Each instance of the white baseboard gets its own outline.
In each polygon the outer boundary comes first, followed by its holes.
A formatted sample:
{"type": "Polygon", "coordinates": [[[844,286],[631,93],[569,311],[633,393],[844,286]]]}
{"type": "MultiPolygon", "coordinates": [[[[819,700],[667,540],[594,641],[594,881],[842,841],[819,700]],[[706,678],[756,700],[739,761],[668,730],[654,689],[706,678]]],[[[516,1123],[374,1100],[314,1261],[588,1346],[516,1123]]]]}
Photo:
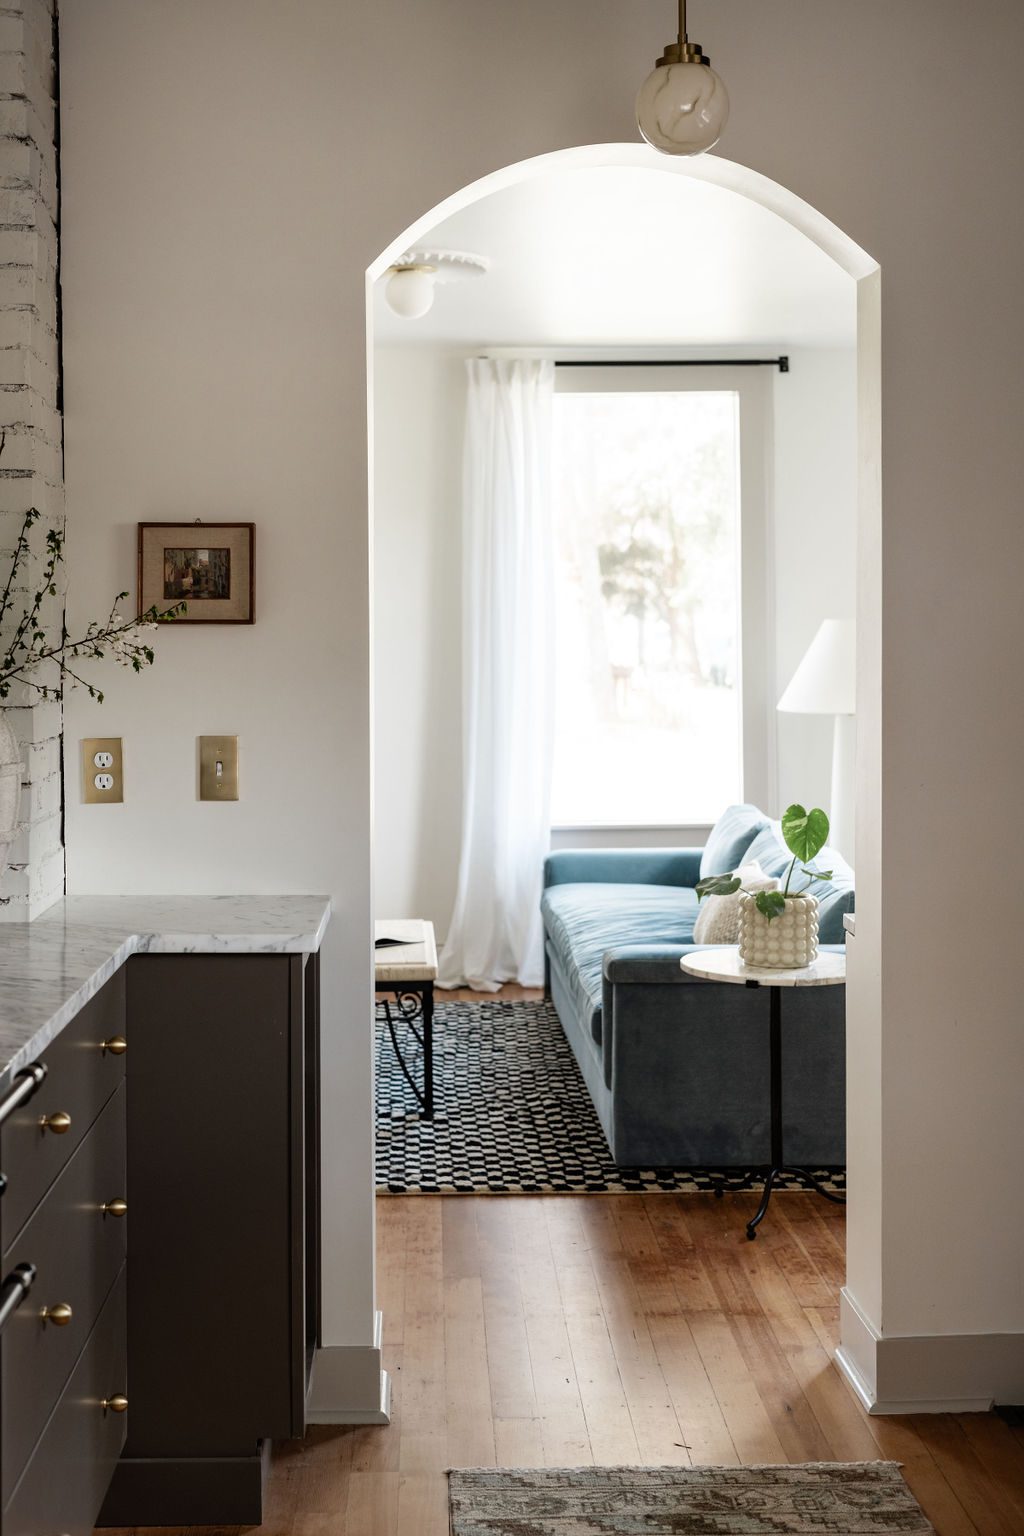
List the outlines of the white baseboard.
{"type": "Polygon", "coordinates": [[[386,1425],[390,1423],[391,1385],[389,1376],[382,1366],[382,1315],[378,1310],[374,1319],[374,1343],[367,1346],[324,1346],[316,1351],[306,1409],[306,1423],[333,1425],[386,1425]]]}
{"type": "Polygon", "coordinates": [[[866,1410],[873,1415],[985,1412],[996,1403],[1024,1402],[1024,1334],[996,1334],[889,1336],[880,1335],[846,1287],[841,1291],[840,1312],[841,1343],[835,1356],[839,1370],[866,1410]]]}

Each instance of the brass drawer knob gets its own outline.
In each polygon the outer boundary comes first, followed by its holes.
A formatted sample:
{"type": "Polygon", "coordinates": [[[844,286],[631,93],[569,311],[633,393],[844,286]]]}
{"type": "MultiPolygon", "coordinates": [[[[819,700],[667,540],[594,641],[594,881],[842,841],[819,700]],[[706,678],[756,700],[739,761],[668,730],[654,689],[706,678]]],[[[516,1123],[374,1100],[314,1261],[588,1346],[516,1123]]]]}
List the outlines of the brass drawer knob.
{"type": "Polygon", "coordinates": [[[109,1411],[120,1414],[126,1412],[128,1407],[128,1401],[127,1397],[121,1394],[115,1394],[109,1398],[103,1399],[101,1405],[104,1411],[109,1411]]]}
{"type": "Polygon", "coordinates": [[[72,1122],[70,1115],[63,1111],[59,1111],[40,1118],[40,1125],[43,1131],[50,1131],[55,1134],[61,1135],[66,1133],[71,1127],[72,1122]]]}
{"type": "Polygon", "coordinates": [[[122,1198],[116,1198],[102,1205],[101,1210],[102,1214],[119,1218],[124,1216],[127,1212],[127,1202],[122,1198]]]}
{"type": "Polygon", "coordinates": [[[58,1303],[51,1307],[44,1307],[41,1311],[40,1315],[43,1322],[52,1324],[59,1327],[67,1326],[72,1320],[73,1314],[72,1307],[66,1303],[58,1303]]]}
{"type": "Polygon", "coordinates": [[[104,1053],[108,1053],[114,1055],[121,1055],[125,1053],[127,1049],[127,1042],[125,1038],[121,1036],[115,1036],[101,1042],[101,1048],[104,1053]]]}

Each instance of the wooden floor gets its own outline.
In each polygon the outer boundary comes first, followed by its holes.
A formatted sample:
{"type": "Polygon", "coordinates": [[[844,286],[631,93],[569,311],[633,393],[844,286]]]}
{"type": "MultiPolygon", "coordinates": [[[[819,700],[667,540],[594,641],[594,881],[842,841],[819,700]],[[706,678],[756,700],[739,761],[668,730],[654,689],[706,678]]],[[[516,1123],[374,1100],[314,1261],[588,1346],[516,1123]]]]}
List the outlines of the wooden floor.
{"type": "Polygon", "coordinates": [[[448,1536],[445,1471],[449,1466],[742,1463],[896,1459],[941,1536],[1020,1536],[1024,1531],[1024,1435],[990,1414],[873,1419],[864,1413],[832,1363],[843,1262],[843,1212],[806,1193],[778,1194],[756,1243],[746,1242],[742,1223],[756,1206],[752,1196],[679,1195],[560,1197],[390,1197],[378,1199],[380,1304],[384,1314],[386,1363],[393,1380],[393,1422],[389,1428],[317,1429],[303,1443],[276,1449],[263,1532],[294,1536],[448,1536]]]}
{"type": "MultiPolygon", "coordinates": [[[[378,1293],[384,1319],[385,1363],[393,1382],[393,1420],[390,1428],[316,1429],[302,1443],[275,1447],[261,1536],[448,1536],[445,1469],[453,1466],[623,1464],[725,1464],[819,1460],[897,1460],[940,1536],[1024,1536],[1024,1433],[989,1415],[870,1419],[832,1364],[844,1262],[843,1211],[807,1193],[777,1194],[756,1242],[747,1243],[742,1226],[757,1205],[754,1196],[679,1195],[558,1197],[383,1197],[378,1200],[378,1293]]],[[[506,986],[504,997],[540,995],[506,986]]]]}

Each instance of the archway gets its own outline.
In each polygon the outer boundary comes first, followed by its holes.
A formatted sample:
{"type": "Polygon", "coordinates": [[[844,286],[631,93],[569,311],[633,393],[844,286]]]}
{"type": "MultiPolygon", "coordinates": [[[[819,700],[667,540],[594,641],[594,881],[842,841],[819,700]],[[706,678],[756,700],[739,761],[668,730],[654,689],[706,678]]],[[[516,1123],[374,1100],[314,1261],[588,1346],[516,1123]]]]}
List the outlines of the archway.
{"type": "MultiPolygon", "coordinates": [[[[677,161],[659,155],[643,144],[583,146],[511,165],[463,188],[409,225],[367,269],[368,357],[373,353],[373,288],[392,262],[442,221],[483,198],[556,170],[614,166],[639,168],[710,184],[760,205],[811,242],[856,284],[858,327],[857,361],[859,470],[857,504],[858,584],[858,720],[857,831],[854,855],[861,917],[855,961],[851,955],[848,991],[848,1037],[857,1040],[856,1052],[848,1051],[848,1264],[851,1277],[870,1270],[880,1244],[875,1174],[870,1157],[868,1128],[862,1125],[869,1076],[877,1071],[880,1048],[876,918],[881,864],[879,800],[880,764],[880,661],[881,501],[878,469],[880,458],[880,271],[877,263],[843,232],[795,194],[748,168],[713,156],[677,161]]],[[[373,481],[371,401],[371,485],[373,481]]]]}

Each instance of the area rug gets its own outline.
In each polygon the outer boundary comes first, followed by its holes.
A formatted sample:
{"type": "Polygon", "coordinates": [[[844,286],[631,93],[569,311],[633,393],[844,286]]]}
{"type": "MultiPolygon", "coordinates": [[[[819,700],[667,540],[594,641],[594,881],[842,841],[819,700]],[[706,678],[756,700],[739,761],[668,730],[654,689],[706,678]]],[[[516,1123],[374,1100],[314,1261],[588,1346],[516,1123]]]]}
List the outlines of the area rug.
{"type": "MultiPolygon", "coordinates": [[[[585,1194],[711,1191],[716,1178],[709,1169],[635,1169],[618,1167],[612,1160],[606,1140],[580,1072],[552,1005],[542,1001],[451,1002],[439,995],[434,1026],[435,1118],[426,1122],[397,1062],[378,1008],[376,1072],[376,1171],[378,1192],[394,1194],[585,1194]]],[[[398,1025],[403,1048],[417,1079],[421,1066],[412,1033],[398,1025]]],[[[845,1188],[841,1171],[815,1170],[827,1188],[840,1192],[845,1188]]]]}
{"type": "Polygon", "coordinates": [[[608,1468],[452,1471],[448,1474],[451,1536],[821,1536],[934,1536],[934,1532],[902,1477],[897,1463],[859,1463],[727,1468],[608,1468]]]}

